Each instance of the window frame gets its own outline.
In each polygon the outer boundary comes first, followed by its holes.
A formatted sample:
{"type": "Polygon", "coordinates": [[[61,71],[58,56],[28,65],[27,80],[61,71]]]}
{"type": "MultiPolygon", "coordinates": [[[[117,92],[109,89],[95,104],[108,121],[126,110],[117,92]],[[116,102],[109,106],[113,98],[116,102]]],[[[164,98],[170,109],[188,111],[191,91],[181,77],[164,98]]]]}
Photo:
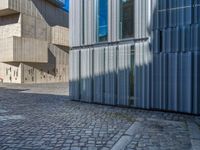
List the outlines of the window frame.
{"type": "Polygon", "coordinates": [[[108,28],[109,24],[108,26],[109,20],[109,4],[108,6],[109,0],[105,0],[107,1],[107,32],[106,39],[104,40],[100,40],[100,35],[99,37],[100,33],[99,35],[100,31],[99,33],[100,29],[100,1],[102,0],[96,0],[96,19],[97,17],[96,24],[96,42],[99,43],[104,43],[108,42],[109,32],[108,33],[108,28]]]}
{"type": "Polygon", "coordinates": [[[123,2],[122,1],[124,0],[119,0],[119,38],[120,40],[133,39],[135,38],[134,22],[134,0],[132,0],[133,2],[133,9],[132,7],[133,11],[132,19],[133,25],[132,23],[132,28],[133,32],[132,30],[132,36],[126,37],[124,37],[123,32],[123,2]]]}

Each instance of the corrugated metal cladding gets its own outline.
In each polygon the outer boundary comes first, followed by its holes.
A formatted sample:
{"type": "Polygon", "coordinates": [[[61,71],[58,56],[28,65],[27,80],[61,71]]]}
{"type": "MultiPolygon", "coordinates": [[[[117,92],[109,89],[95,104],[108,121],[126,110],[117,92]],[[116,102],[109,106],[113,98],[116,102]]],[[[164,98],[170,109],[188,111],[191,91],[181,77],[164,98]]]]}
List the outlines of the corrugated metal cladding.
{"type": "Polygon", "coordinates": [[[77,100],[104,104],[126,106],[143,108],[148,109],[156,109],[174,111],[196,114],[200,114],[200,81],[200,0],[134,0],[134,35],[133,39],[126,42],[120,39],[120,27],[119,23],[120,19],[120,5],[119,0],[108,0],[109,15],[108,26],[108,43],[100,44],[96,42],[96,0],[71,0],[70,17],[70,34],[72,50],[70,52],[70,95],[72,99],[77,100]]]}
{"type": "Polygon", "coordinates": [[[108,46],[91,48],[75,50],[70,51],[70,96],[75,100],[79,100],[87,102],[92,102],[113,105],[122,105],[129,106],[129,82],[130,66],[131,44],[124,44],[117,46],[108,46]]]}
{"type": "MultiPolygon", "coordinates": [[[[96,23],[98,18],[97,17],[97,11],[96,7],[98,2],[97,0],[70,0],[70,46],[73,47],[96,44],[97,40],[96,29],[97,24],[96,23]]],[[[134,0],[135,4],[134,8],[134,12],[135,16],[133,16],[134,20],[135,23],[133,27],[135,32],[135,38],[144,38],[149,36],[149,31],[150,17],[151,9],[150,0],[134,0]]],[[[120,26],[119,20],[120,22],[120,0],[108,0],[108,8],[109,6],[108,13],[108,41],[111,42],[120,41],[120,32],[119,30],[120,26]]]]}
{"type": "MultiPolygon", "coordinates": [[[[195,91],[200,89],[199,75],[200,76],[198,67],[200,59],[200,19],[199,21],[200,13],[200,0],[155,0],[153,4],[154,8],[152,15],[152,24],[151,28],[152,32],[151,40],[153,57],[151,76],[151,103],[150,108],[155,108],[189,113],[200,114],[200,101],[196,98],[200,96],[200,92],[195,91]]],[[[142,104],[137,107],[144,107],[142,104]]]]}

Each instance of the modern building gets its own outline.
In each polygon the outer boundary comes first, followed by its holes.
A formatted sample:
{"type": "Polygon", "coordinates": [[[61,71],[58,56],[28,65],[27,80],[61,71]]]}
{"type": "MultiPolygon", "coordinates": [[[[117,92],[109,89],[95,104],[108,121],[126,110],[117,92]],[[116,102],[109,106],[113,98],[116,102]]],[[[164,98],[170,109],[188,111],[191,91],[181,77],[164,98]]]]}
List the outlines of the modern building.
{"type": "Polygon", "coordinates": [[[68,62],[69,52],[68,29],[68,14],[63,8],[64,4],[64,0],[0,0],[0,80],[4,82],[13,83],[38,83],[61,82],[68,82],[68,62]]]}
{"type": "Polygon", "coordinates": [[[130,107],[171,111],[196,114],[200,114],[200,19],[200,0],[70,0],[70,44],[71,48],[70,55],[70,95],[72,99],[87,102],[130,107]]]}

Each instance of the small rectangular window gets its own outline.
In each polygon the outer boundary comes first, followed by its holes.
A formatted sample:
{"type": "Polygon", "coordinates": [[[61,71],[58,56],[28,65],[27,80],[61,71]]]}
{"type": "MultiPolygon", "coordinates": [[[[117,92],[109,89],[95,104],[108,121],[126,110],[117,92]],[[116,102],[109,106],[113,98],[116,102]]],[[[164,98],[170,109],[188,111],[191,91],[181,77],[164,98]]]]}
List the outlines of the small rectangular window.
{"type": "Polygon", "coordinates": [[[108,39],[108,0],[98,0],[97,10],[98,12],[97,27],[97,37],[98,39],[97,38],[98,42],[100,42],[107,41],[108,39]]]}
{"type": "Polygon", "coordinates": [[[120,29],[121,37],[122,39],[129,38],[133,37],[134,35],[134,0],[120,0],[120,29]]]}

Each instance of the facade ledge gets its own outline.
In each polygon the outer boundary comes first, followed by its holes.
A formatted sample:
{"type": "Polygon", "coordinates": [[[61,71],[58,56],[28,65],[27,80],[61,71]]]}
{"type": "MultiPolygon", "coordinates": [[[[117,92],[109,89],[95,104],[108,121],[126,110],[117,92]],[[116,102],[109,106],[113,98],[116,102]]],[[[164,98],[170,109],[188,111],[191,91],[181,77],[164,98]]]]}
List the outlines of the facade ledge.
{"type": "Polygon", "coordinates": [[[52,32],[51,36],[52,34],[51,39],[51,43],[55,45],[66,46],[64,47],[69,47],[69,39],[68,37],[69,33],[69,29],[65,27],[59,26],[54,26],[53,28],[52,26],[51,34],[52,32]]]}
{"type": "Polygon", "coordinates": [[[0,40],[0,54],[1,52],[0,58],[0,62],[5,62],[3,63],[10,62],[22,62],[41,63],[47,63],[48,61],[48,43],[47,41],[43,41],[30,38],[18,37],[12,36],[14,37],[11,37],[3,39],[0,40]]]}
{"type": "Polygon", "coordinates": [[[5,16],[17,13],[20,13],[14,9],[12,5],[11,0],[1,0],[0,3],[0,16],[5,16]]]}

